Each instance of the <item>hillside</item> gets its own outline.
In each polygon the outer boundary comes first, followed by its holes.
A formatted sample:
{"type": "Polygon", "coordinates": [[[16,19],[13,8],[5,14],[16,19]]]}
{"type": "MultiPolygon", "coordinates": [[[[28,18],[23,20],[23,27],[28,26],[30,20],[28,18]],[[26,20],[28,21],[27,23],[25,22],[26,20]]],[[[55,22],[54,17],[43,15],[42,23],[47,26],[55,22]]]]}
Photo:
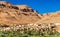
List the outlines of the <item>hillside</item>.
{"type": "Polygon", "coordinates": [[[37,23],[60,23],[60,11],[57,11],[57,12],[45,14],[42,14],[42,19],[36,22],[37,23]]]}
{"type": "Polygon", "coordinates": [[[9,25],[18,24],[24,24],[33,23],[39,20],[40,20],[40,16],[38,16],[38,13],[34,10],[26,5],[13,5],[7,2],[0,2],[0,24],[5,24],[9,25]]]}
{"type": "MultiPolygon", "coordinates": [[[[8,2],[2,1],[4,2],[0,2],[0,37],[60,37],[60,11],[52,12],[42,14],[38,14],[38,11],[37,11],[26,5],[14,5],[8,2]]],[[[25,2],[26,2],[26,1],[25,0],[25,2]]]]}

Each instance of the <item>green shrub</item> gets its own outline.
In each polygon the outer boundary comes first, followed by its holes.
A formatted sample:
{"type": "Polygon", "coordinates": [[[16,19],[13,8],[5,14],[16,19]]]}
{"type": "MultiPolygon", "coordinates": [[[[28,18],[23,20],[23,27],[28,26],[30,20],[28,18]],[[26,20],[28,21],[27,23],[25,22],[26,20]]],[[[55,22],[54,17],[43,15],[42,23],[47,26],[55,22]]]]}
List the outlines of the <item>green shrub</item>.
{"type": "Polygon", "coordinates": [[[0,37],[60,37],[60,33],[57,32],[52,29],[50,29],[52,30],[48,29],[44,31],[36,30],[24,30],[18,31],[20,30],[16,31],[11,30],[9,31],[0,31],[0,37]]]}

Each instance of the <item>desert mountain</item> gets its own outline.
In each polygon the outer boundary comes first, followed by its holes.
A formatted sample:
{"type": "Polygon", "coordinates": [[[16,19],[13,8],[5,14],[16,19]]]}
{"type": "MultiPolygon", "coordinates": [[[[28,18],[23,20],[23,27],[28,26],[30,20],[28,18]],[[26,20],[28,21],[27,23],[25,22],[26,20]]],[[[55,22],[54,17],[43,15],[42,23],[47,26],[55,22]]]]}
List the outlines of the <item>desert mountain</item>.
{"type": "Polygon", "coordinates": [[[22,24],[33,23],[41,19],[37,12],[31,8],[26,5],[13,5],[7,2],[0,2],[0,24],[11,24],[9,25],[14,24],[22,24]]]}
{"type": "Polygon", "coordinates": [[[10,25],[17,24],[22,24],[35,23],[60,23],[60,11],[54,12],[55,13],[42,14],[38,14],[37,11],[33,10],[33,9],[26,5],[14,5],[7,2],[0,2],[0,24],[5,24],[9,25],[10,23],[10,25]]]}
{"type": "Polygon", "coordinates": [[[42,19],[36,22],[37,23],[60,23],[60,11],[56,11],[56,12],[46,14],[42,14],[42,19]]]}
{"type": "Polygon", "coordinates": [[[25,28],[29,27],[28,28],[38,29],[37,28],[39,29],[42,28],[43,29],[47,28],[48,25],[49,28],[53,28],[53,26],[56,27],[56,29],[59,33],[60,31],[60,11],[54,12],[55,13],[42,14],[37,14],[39,13],[28,6],[26,5],[14,5],[10,3],[6,2],[0,2],[0,26],[0,31],[1,29],[4,30],[1,27],[2,26],[4,28],[5,28],[6,31],[8,28],[8,30],[13,28],[14,30],[14,27],[18,29],[19,27],[19,29],[22,28],[22,29],[26,27],[25,26],[27,27],[25,28]],[[5,26],[9,26],[11,26],[7,28],[6,30],[5,26]],[[40,23],[41,23],[41,24],[40,25],[40,23]],[[17,25],[19,26],[16,26],[17,25]],[[31,26],[30,27],[30,25],[31,25],[31,26]],[[57,26],[55,26],[55,25],[56,25],[57,26]],[[25,25],[25,24],[26,24],[26,25],[25,25]]]}

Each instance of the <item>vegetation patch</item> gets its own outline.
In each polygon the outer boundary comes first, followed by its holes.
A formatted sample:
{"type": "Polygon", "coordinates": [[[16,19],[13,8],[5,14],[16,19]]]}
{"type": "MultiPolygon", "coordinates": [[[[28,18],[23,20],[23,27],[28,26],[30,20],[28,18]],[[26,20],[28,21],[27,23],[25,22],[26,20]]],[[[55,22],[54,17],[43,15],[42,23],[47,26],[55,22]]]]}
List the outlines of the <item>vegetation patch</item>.
{"type": "Polygon", "coordinates": [[[0,37],[60,37],[60,33],[57,32],[52,30],[41,31],[35,30],[24,30],[18,31],[20,30],[16,31],[12,30],[10,31],[0,31],[0,37]]]}

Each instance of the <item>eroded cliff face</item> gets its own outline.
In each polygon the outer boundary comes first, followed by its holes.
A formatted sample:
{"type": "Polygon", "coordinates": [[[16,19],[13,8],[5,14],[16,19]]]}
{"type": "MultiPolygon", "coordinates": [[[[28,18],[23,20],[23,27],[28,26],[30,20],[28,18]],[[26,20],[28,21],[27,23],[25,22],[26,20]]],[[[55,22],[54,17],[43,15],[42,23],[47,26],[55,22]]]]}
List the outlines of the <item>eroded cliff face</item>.
{"type": "Polygon", "coordinates": [[[39,17],[37,12],[31,8],[26,5],[17,5],[15,6],[7,2],[0,2],[0,23],[3,24],[11,24],[9,25],[14,24],[22,24],[33,23],[41,19],[39,18],[41,17],[39,17]]]}

